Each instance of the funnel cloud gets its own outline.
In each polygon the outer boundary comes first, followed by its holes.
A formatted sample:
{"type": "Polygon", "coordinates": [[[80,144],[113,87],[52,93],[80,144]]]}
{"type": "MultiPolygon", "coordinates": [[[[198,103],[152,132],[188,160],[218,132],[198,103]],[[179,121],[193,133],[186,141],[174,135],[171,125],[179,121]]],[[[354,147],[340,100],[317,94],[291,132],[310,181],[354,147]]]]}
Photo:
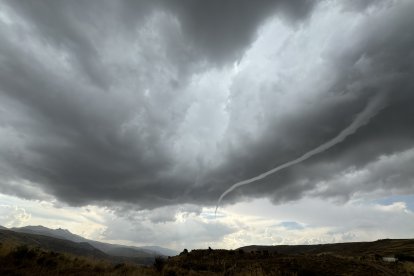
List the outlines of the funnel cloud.
{"type": "MultiPolygon", "coordinates": [[[[353,1],[337,0],[216,1],[186,0],[162,1],[90,1],[86,3],[42,0],[33,2],[0,0],[0,193],[22,199],[54,202],[75,207],[94,205],[113,210],[162,210],[179,205],[213,209],[225,199],[226,205],[263,198],[275,204],[301,200],[306,197],[329,199],[347,202],[356,197],[412,194],[414,162],[409,162],[414,144],[414,78],[414,17],[414,2],[406,0],[353,1]]],[[[153,221],[175,220],[177,212],[171,212],[153,221]]]]}
{"type": "Polygon", "coordinates": [[[284,163],[279,166],[252,178],[241,181],[234,184],[221,195],[218,200],[215,211],[215,216],[219,206],[225,196],[230,193],[237,188],[242,186],[251,184],[257,181],[265,178],[270,175],[289,167],[295,165],[308,159],[315,155],[323,152],[329,149],[339,143],[345,140],[348,136],[353,134],[361,127],[369,122],[371,118],[375,116],[382,108],[384,108],[386,103],[384,94],[379,94],[369,101],[367,105],[362,112],[358,114],[353,122],[336,136],[332,139],[325,143],[312,150],[307,152],[298,158],[288,162],[284,163]]]}

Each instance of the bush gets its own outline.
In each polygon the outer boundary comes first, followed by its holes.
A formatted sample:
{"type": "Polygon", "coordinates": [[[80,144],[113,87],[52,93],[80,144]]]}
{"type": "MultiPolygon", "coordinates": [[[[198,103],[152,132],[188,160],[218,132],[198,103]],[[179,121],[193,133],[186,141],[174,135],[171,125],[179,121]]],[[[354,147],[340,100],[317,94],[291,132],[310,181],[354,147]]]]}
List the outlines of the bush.
{"type": "Polygon", "coordinates": [[[11,253],[13,257],[19,260],[26,259],[32,259],[36,256],[36,252],[33,250],[29,249],[27,245],[21,245],[23,246],[19,246],[14,250],[11,253]]]}
{"type": "Polygon", "coordinates": [[[58,264],[55,260],[51,259],[49,259],[44,262],[44,266],[50,269],[52,269],[56,268],[58,264]]]}
{"type": "Polygon", "coordinates": [[[115,265],[114,268],[115,269],[120,269],[126,266],[125,265],[124,263],[119,263],[115,265]]]}
{"type": "Polygon", "coordinates": [[[175,271],[171,270],[168,270],[170,271],[166,271],[168,272],[164,275],[169,276],[176,276],[177,275],[175,271]]]}
{"type": "Polygon", "coordinates": [[[155,259],[154,266],[157,271],[160,272],[162,271],[166,263],[165,259],[163,257],[159,256],[158,255],[155,259]]]}
{"type": "Polygon", "coordinates": [[[396,254],[395,257],[400,261],[407,261],[414,262],[414,256],[402,253],[398,253],[400,254],[396,254]]]}
{"type": "Polygon", "coordinates": [[[180,253],[179,256],[187,255],[188,254],[188,250],[186,249],[184,249],[183,252],[180,253]]]}

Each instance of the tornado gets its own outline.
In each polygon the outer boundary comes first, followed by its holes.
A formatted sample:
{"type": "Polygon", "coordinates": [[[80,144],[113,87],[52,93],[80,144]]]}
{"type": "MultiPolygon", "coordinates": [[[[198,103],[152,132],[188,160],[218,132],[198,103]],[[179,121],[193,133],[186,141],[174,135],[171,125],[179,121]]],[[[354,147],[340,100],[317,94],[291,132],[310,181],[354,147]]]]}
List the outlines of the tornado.
{"type": "Polygon", "coordinates": [[[353,122],[349,126],[344,129],[336,136],[330,140],[319,146],[307,152],[301,156],[295,159],[280,165],[270,170],[249,179],[243,180],[234,184],[223,193],[222,193],[217,202],[215,212],[215,216],[216,216],[218,208],[224,197],[233,191],[237,188],[245,185],[252,184],[257,181],[265,178],[268,176],[306,160],[317,154],[321,153],[342,142],[349,136],[356,132],[360,127],[368,123],[379,111],[385,107],[385,94],[379,93],[377,95],[370,99],[368,103],[364,109],[358,114],[353,122]]]}

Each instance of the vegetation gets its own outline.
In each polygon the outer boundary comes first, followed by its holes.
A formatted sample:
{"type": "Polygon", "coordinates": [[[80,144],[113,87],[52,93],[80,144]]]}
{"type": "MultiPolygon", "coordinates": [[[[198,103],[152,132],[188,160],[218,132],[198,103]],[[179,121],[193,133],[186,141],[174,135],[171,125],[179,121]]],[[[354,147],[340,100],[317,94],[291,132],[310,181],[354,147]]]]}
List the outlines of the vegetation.
{"type": "Polygon", "coordinates": [[[394,263],[385,262],[381,259],[376,259],[374,255],[354,254],[353,256],[327,252],[315,254],[311,253],[303,254],[280,254],[266,250],[246,252],[243,250],[194,250],[186,254],[181,254],[178,256],[170,258],[164,265],[162,271],[162,275],[258,275],[279,275],[290,276],[313,275],[414,275],[414,263],[410,261],[401,261],[394,263]]]}
{"type": "Polygon", "coordinates": [[[61,253],[46,250],[39,248],[22,245],[17,246],[3,242],[0,246],[0,275],[109,275],[159,275],[155,269],[151,267],[138,266],[130,263],[121,263],[115,264],[108,261],[89,257],[76,256],[71,254],[61,253]]]}
{"type": "Polygon", "coordinates": [[[50,250],[34,246],[18,244],[12,241],[0,243],[0,275],[160,275],[172,276],[177,275],[277,275],[290,276],[313,275],[414,275],[414,240],[385,240],[369,243],[351,243],[324,245],[298,246],[254,246],[246,247],[235,250],[214,250],[210,248],[205,250],[185,250],[177,256],[168,258],[156,257],[152,266],[141,266],[128,262],[115,263],[110,260],[87,256],[82,256],[50,250]],[[392,256],[398,258],[398,262],[386,262],[382,258],[392,256]]]}
{"type": "Polygon", "coordinates": [[[80,242],[76,242],[71,240],[39,234],[20,232],[13,231],[6,229],[0,229],[0,242],[7,243],[13,243],[13,246],[26,245],[30,247],[39,247],[46,250],[61,253],[67,253],[78,256],[87,257],[94,259],[106,260],[112,263],[121,263],[125,262],[138,264],[141,265],[153,265],[155,257],[153,253],[139,251],[135,248],[124,247],[97,242],[84,239],[80,242]],[[107,250],[104,252],[94,246],[102,247],[107,250]]]}

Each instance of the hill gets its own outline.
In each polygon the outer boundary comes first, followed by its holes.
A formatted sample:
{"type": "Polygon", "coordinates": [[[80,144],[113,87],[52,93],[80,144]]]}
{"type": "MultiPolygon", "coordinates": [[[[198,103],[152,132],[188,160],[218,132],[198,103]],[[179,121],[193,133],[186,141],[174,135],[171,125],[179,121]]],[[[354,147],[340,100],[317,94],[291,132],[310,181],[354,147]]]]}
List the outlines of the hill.
{"type": "Polygon", "coordinates": [[[312,245],[247,246],[234,250],[193,250],[189,252],[185,250],[177,256],[166,259],[160,257],[148,259],[141,259],[127,256],[134,256],[135,252],[124,248],[119,252],[114,249],[112,253],[117,256],[110,255],[85,242],[75,242],[63,239],[41,235],[4,230],[0,230],[0,275],[31,275],[35,274],[60,275],[259,275],[280,275],[289,276],[312,275],[414,275],[414,239],[389,239],[372,242],[363,242],[328,244],[312,245]],[[147,263],[147,267],[137,266],[138,263],[147,263]]]}
{"type": "Polygon", "coordinates": [[[64,239],[76,242],[87,242],[88,240],[78,235],[76,235],[65,229],[52,229],[39,225],[37,226],[26,226],[18,228],[16,227],[10,228],[9,230],[22,233],[36,234],[48,236],[58,238],[64,239]]]}
{"type": "Polygon", "coordinates": [[[26,227],[14,228],[9,229],[16,232],[25,233],[36,234],[63,239],[69,240],[75,242],[83,242],[88,243],[94,247],[109,255],[125,257],[132,258],[151,259],[152,263],[156,256],[173,256],[179,254],[176,251],[169,249],[157,246],[149,246],[141,247],[129,246],[114,244],[100,242],[92,240],[76,235],[65,229],[52,229],[42,226],[24,226],[26,227]]]}
{"type": "Polygon", "coordinates": [[[284,275],[296,276],[301,275],[414,275],[414,240],[389,240],[372,242],[346,243],[319,245],[279,246],[249,246],[234,250],[194,250],[190,252],[183,252],[178,256],[170,258],[163,266],[162,270],[165,275],[284,275]],[[392,258],[383,257],[397,257],[397,262],[392,258]]]}
{"type": "Polygon", "coordinates": [[[47,250],[65,253],[68,253],[80,256],[97,258],[102,259],[109,259],[108,255],[87,243],[83,242],[76,243],[68,240],[50,237],[48,236],[24,233],[20,233],[13,231],[0,229],[0,241],[2,244],[6,244],[14,246],[19,246],[23,245],[31,247],[39,247],[47,250]]]}
{"type": "Polygon", "coordinates": [[[159,255],[168,256],[174,256],[178,255],[178,253],[177,251],[162,247],[158,246],[141,246],[143,247],[138,247],[140,248],[147,251],[152,252],[156,252],[161,254],[159,255]]]}
{"type": "Polygon", "coordinates": [[[254,245],[238,248],[247,252],[256,251],[261,251],[265,250],[270,253],[291,254],[316,254],[325,253],[340,254],[344,256],[367,256],[376,254],[383,256],[393,255],[401,253],[412,255],[414,256],[414,239],[384,239],[372,242],[360,242],[342,243],[328,244],[306,245],[288,245],[266,246],[254,245]]]}
{"type": "MultiPolygon", "coordinates": [[[[135,252],[128,255],[127,254],[109,254],[98,249],[87,242],[76,242],[65,239],[43,235],[5,230],[0,230],[0,242],[3,244],[14,247],[23,245],[32,248],[39,248],[44,250],[62,253],[67,253],[78,256],[86,257],[90,257],[95,259],[106,260],[113,263],[120,262],[126,262],[144,265],[149,265],[154,264],[155,256],[151,254],[143,252],[139,255],[135,252]]],[[[116,253],[120,252],[112,252],[116,253]]]]}
{"type": "Polygon", "coordinates": [[[25,245],[17,246],[12,246],[9,244],[0,243],[0,275],[19,275],[26,276],[39,275],[74,275],[79,276],[86,275],[101,275],[99,276],[109,275],[113,276],[120,275],[158,275],[157,271],[152,267],[146,267],[125,263],[113,263],[105,260],[88,257],[81,257],[77,255],[73,255],[68,253],[61,253],[42,249],[37,247],[33,248],[25,245]]]}

